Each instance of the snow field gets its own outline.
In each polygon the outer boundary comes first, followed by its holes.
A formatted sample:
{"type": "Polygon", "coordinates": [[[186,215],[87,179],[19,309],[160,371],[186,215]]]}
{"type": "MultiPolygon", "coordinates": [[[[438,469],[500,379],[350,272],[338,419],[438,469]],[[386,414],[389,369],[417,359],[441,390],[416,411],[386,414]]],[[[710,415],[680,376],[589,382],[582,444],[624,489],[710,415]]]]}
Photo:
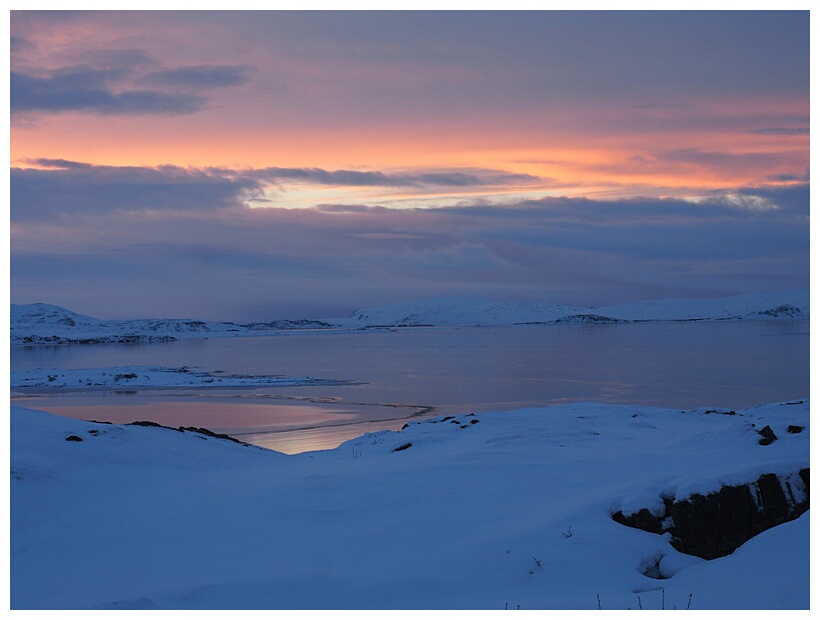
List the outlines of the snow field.
{"type": "Polygon", "coordinates": [[[611,519],[612,511],[651,506],[662,494],[708,492],[727,480],[754,480],[758,472],[786,473],[809,464],[809,402],[771,404],[726,414],[584,403],[549,408],[441,417],[412,422],[404,430],[370,433],[330,450],[289,456],[191,433],[157,428],[89,423],[16,407],[11,409],[11,608],[505,609],[597,609],[620,609],[661,606],[693,609],[807,608],[809,604],[809,514],[758,535],[728,557],[707,561],[674,551],[667,538],[620,525],[611,519]],[[761,447],[757,431],[768,423],[779,440],[761,447]],[[670,579],[657,579],[641,574],[657,562],[670,579]],[[804,426],[802,433],[786,433],[788,425],[804,426]]]}

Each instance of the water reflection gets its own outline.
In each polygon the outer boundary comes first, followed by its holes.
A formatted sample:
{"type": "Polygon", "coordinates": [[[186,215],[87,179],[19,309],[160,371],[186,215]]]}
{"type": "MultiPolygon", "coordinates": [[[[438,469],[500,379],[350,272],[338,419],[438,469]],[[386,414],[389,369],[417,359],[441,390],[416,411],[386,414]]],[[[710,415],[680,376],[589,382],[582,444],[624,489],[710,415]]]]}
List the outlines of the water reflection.
{"type": "Polygon", "coordinates": [[[322,426],[332,423],[355,420],[358,416],[357,412],[332,410],[325,407],[305,405],[267,405],[250,403],[238,405],[230,405],[223,402],[153,400],[136,404],[119,403],[113,406],[106,399],[101,402],[86,401],[82,404],[51,404],[47,401],[28,401],[24,405],[31,408],[44,408],[39,405],[46,405],[49,411],[58,415],[80,419],[104,421],[115,423],[129,423],[134,421],[147,420],[174,427],[183,426],[205,427],[215,431],[230,434],[245,432],[285,431],[303,428],[307,426],[322,426]]]}
{"type": "Polygon", "coordinates": [[[358,422],[347,425],[335,425],[284,432],[248,433],[234,435],[243,441],[288,454],[293,454],[310,451],[332,449],[337,447],[345,441],[359,437],[367,432],[375,432],[385,430],[398,430],[405,424],[404,420],[373,422],[358,422]]]}
{"type": "Polygon", "coordinates": [[[289,387],[276,390],[159,390],[125,394],[106,392],[52,392],[36,398],[29,395],[19,403],[64,415],[117,422],[146,419],[170,426],[200,426],[231,434],[243,434],[243,440],[285,451],[328,448],[366,431],[400,427],[408,418],[439,414],[502,410],[581,401],[650,405],[684,409],[705,406],[737,409],[762,403],[803,398],[809,394],[809,321],[733,321],[727,322],[413,329],[390,333],[289,334],[285,337],[231,338],[144,345],[100,345],[57,347],[12,347],[11,370],[42,368],[86,368],[133,365],[184,366],[228,373],[300,376],[355,381],[358,385],[289,387]]]}

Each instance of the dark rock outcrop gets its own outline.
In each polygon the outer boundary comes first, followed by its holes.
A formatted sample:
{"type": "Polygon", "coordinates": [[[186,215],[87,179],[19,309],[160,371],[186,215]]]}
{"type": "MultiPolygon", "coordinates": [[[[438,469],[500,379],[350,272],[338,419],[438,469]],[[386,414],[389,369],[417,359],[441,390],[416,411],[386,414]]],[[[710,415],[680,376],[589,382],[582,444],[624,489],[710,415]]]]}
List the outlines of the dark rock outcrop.
{"type": "Polygon", "coordinates": [[[809,509],[809,467],[789,476],[764,475],[749,484],[737,486],[723,486],[719,491],[705,495],[697,494],[682,500],[664,498],[664,513],[658,517],[645,508],[625,516],[620,510],[611,516],[616,522],[657,534],[672,533],[671,545],[679,551],[709,560],[728,555],[751,538],[768,529],[797,518],[809,509]]]}
{"type": "Polygon", "coordinates": [[[607,316],[592,314],[577,314],[560,317],[553,322],[557,325],[569,324],[573,325],[588,324],[609,324],[628,323],[632,321],[607,316]]]}
{"type": "Polygon", "coordinates": [[[214,432],[206,428],[198,427],[180,427],[175,430],[183,431],[187,431],[196,433],[210,437],[227,440],[236,443],[247,446],[248,444],[226,434],[214,432]]]}
{"type": "Polygon", "coordinates": [[[161,428],[181,432],[187,431],[214,438],[227,440],[246,446],[250,445],[226,434],[216,433],[206,428],[196,427],[175,427],[165,426],[152,421],[135,421],[127,424],[137,426],[161,428]]]}
{"type": "Polygon", "coordinates": [[[772,443],[777,440],[777,436],[771,428],[771,427],[767,425],[762,429],[757,432],[762,436],[758,443],[761,445],[768,445],[772,443]]]}
{"type": "Polygon", "coordinates": [[[801,309],[790,304],[784,304],[773,308],[757,312],[757,316],[763,316],[777,318],[802,318],[805,316],[801,309]]]}
{"type": "Polygon", "coordinates": [[[175,337],[165,335],[161,336],[147,335],[128,334],[124,335],[102,336],[95,338],[71,338],[57,335],[47,336],[32,335],[20,337],[12,336],[12,342],[30,345],[45,344],[52,345],[75,344],[102,344],[106,343],[125,344],[148,343],[158,343],[173,342],[177,340],[175,337]]]}

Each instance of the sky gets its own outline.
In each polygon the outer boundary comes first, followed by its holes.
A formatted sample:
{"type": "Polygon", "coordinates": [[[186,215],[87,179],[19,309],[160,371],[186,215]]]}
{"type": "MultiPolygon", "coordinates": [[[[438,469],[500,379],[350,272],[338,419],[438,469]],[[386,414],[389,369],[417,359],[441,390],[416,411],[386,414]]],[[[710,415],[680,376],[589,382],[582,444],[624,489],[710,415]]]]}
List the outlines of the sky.
{"type": "Polygon", "coordinates": [[[76,12],[11,11],[10,18],[10,302],[51,303],[102,319],[166,317],[243,321],[343,316],[357,309],[445,296],[599,305],[671,297],[713,297],[809,286],[809,186],[810,44],[808,11],[553,12],[148,11],[76,12]]]}

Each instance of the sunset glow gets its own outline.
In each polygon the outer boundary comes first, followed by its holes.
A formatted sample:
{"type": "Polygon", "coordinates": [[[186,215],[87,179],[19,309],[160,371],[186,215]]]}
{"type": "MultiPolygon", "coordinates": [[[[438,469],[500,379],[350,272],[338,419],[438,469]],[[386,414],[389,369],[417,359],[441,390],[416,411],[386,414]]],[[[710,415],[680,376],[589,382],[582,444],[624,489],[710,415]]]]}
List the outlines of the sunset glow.
{"type": "MultiPolygon", "coordinates": [[[[169,270],[167,284],[174,291],[185,277],[178,266],[194,259],[170,259],[196,246],[201,254],[214,238],[243,253],[213,259],[231,273],[242,272],[265,291],[264,313],[296,308],[349,310],[363,303],[445,292],[424,249],[390,248],[374,241],[402,234],[384,213],[356,251],[371,252],[370,260],[416,276],[399,285],[395,272],[374,274],[347,254],[311,264],[297,288],[290,279],[293,256],[256,264],[253,257],[268,250],[247,241],[258,233],[243,227],[262,218],[272,240],[292,209],[308,212],[299,235],[321,255],[360,225],[366,209],[409,210],[414,234],[422,233],[421,210],[438,209],[432,232],[444,263],[467,250],[497,265],[520,289],[503,291],[488,281],[477,288],[480,294],[607,302],[664,294],[724,294],[783,280],[785,269],[796,286],[808,271],[790,269],[780,259],[735,279],[737,262],[713,263],[712,280],[691,278],[697,249],[672,276],[646,272],[619,253],[624,271],[604,287],[524,276],[522,265],[576,262],[553,241],[530,239],[533,230],[555,230],[564,199],[581,200],[604,213],[621,208],[621,226],[634,231],[667,217],[632,211],[631,203],[677,200],[675,222],[703,216],[690,205],[713,204],[735,218],[744,205],[772,203],[793,214],[788,226],[802,226],[800,253],[807,247],[809,162],[809,21],[807,12],[446,12],[12,12],[11,18],[12,298],[30,302],[46,295],[39,272],[63,249],[98,289],[113,286],[110,274],[79,245],[92,229],[119,240],[118,269],[133,270],[159,238],[174,237],[160,252],[171,262],[150,267],[151,274],[169,270]],[[151,229],[158,220],[192,222],[179,236],[151,229]],[[492,208],[504,213],[492,235],[480,216],[492,208]],[[549,219],[519,230],[521,214],[532,212],[549,219]],[[320,291],[346,290],[343,296],[330,303],[320,291]],[[290,305],[276,306],[282,286],[290,305]]],[[[201,308],[135,291],[133,300],[113,299],[108,311],[117,315],[160,298],[156,311],[197,314],[201,308]]],[[[572,251],[602,252],[583,227],[573,225],[572,251]]],[[[69,285],[58,294],[68,306],[76,301],[69,285]]],[[[760,226],[784,235],[785,220],[760,226]]],[[[457,293],[465,279],[456,277],[451,287],[457,293]]],[[[210,271],[215,284],[228,274],[210,271]]],[[[741,238],[726,243],[748,246],[741,238]]]]}

